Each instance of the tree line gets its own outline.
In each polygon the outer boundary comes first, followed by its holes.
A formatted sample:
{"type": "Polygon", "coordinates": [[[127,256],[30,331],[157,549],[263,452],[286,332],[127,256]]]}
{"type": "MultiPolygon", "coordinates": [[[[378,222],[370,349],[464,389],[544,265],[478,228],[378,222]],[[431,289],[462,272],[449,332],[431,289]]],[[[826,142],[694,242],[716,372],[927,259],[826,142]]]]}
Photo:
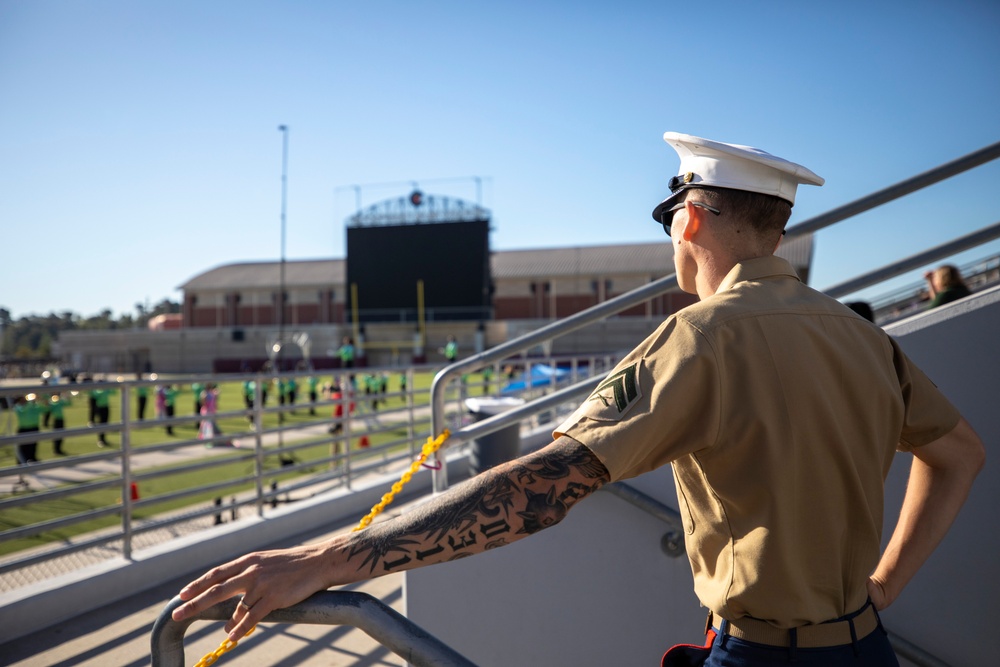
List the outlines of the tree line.
{"type": "Polygon", "coordinates": [[[152,308],[147,308],[143,303],[136,303],[136,314],[126,313],[114,319],[111,309],[105,309],[96,315],[84,316],[68,311],[39,315],[33,314],[14,319],[8,308],[0,307],[0,359],[17,360],[43,360],[52,358],[52,347],[61,332],[77,330],[107,330],[145,328],[150,319],[162,314],[179,313],[181,304],[165,299],[152,308]]]}

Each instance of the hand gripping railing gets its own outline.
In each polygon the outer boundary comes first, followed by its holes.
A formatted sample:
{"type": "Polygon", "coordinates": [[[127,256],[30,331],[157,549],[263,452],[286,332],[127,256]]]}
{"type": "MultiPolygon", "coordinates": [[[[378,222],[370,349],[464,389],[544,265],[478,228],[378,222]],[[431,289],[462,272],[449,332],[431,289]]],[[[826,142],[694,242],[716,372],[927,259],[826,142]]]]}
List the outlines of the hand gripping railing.
{"type": "MultiPolygon", "coordinates": [[[[477,667],[473,663],[394,610],[368,594],[348,591],[322,591],[291,607],[273,611],[264,618],[262,622],[275,623],[301,623],[319,625],[348,625],[358,628],[415,667],[477,667]]],[[[170,615],[183,602],[177,596],[168,603],[155,622],[151,633],[151,655],[153,667],[184,667],[184,650],[183,641],[187,628],[196,620],[228,620],[234,613],[238,597],[220,603],[185,621],[177,622],[170,615]]]]}

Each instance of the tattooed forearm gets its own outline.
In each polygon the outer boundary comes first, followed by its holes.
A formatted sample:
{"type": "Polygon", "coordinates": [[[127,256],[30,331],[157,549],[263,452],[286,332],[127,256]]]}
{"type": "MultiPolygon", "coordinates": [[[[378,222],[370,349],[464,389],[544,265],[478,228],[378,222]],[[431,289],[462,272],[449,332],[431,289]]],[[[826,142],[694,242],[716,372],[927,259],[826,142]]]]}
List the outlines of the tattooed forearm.
{"type": "MultiPolygon", "coordinates": [[[[507,476],[491,471],[455,487],[448,493],[393,521],[374,525],[359,535],[360,539],[350,553],[350,557],[365,554],[358,568],[368,567],[372,575],[381,561],[386,570],[392,566],[397,568],[410,563],[411,558],[389,559],[395,554],[404,553],[421,561],[437,562],[477,543],[473,527],[482,521],[490,526],[489,531],[495,536],[497,522],[489,520],[502,514],[509,514],[517,490],[507,476]],[[420,548],[425,543],[430,544],[428,548],[420,548]],[[439,557],[429,561],[431,556],[439,557]]],[[[509,524],[503,520],[503,532],[509,531],[509,524]]]]}
{"type": "Polygon", "coordinates": [[[609,475],[602,463],[586,447],[567,439],[562,439],[542,450],[490,470],[456,487],[412,512],[390,521],[374,525],[355,535],[349,554],[360,571],[365,569],[372,575],[460,558],[504,545],[558,523],[573,505],[609,481],[609,475]]]}
{"type": "Polygon", "coordinates": [[[533,465],[525,465],[519,473],[520,477],[519,481],[534,481],[535,477],[550,480],[558,480],[568,478],[573,470],[588,480],[598,482],[598,486],[593,490],[606,483],[608,473],[604,466],[591,451],[582,446],[568,447],[555,456],[547,456],[539,460],[533,465]]]}

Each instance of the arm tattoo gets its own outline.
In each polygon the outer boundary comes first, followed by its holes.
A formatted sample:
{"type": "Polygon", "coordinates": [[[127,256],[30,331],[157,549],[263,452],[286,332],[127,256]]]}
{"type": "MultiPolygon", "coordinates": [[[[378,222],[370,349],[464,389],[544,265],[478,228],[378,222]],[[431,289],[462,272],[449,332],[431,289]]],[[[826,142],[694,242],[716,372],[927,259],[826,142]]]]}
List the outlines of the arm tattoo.
{"type": "Polygon", "coordinates": [[[608,482],[609,475],[605,467],[589,449],[576,443],[560,443],[489,471],[453,488],[451,492],[398,519],[369,527],[359,535],[359,539],[351,549],[350,556],[364,555],[358,570],[367,567],[370,575],[380,566],[387,571],[434,557],[438,560],[452,560],[471,555],[470,549],[487,550],[509,543],[508,535],[529,535],[560,522],[573,505],[608,482]]]}

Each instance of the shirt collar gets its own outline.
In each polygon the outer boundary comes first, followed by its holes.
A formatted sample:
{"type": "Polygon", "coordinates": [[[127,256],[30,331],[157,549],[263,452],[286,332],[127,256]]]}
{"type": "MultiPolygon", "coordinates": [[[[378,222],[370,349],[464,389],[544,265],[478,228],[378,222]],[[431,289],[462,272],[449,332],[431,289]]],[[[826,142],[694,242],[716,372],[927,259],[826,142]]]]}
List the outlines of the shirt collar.
{"type": "Polygon", "coordinates": [[[730,271],[719,285],[717,293],[730,289],[740,282],[753,281],[774,277],[789,277],[799,281],[799,277],[789,262],[782,258],[773,255],[740,261],[730,271]]]}

